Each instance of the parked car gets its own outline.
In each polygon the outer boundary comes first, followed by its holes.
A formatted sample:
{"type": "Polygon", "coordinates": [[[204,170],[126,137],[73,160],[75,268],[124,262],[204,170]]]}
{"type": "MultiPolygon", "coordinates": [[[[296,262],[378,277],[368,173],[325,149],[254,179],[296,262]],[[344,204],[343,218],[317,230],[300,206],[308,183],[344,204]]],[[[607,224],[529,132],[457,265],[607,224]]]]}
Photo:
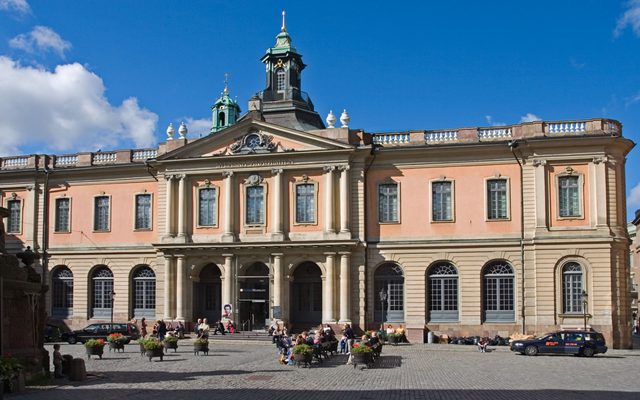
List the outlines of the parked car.
{"type": "Polygon", "coordinates": [[[62,331],[58,326],[51,324],[47,323],[44,329],[44,333],[43,337],[45,342],[56,342],[60,340],[62,336],[62,331]]]}
{"type": "Polygon", "coordinates": [[[83,343],[90,339],[102,339],[106,340],[107,336],[112,333],[120,333],[125,336],[127,340],[126,343],[139,338],[139,332],[136,325],[129,323],[113,323],[112,328],[110,323],[96,323],[87,326],[83,329],[61,334],[61,339],[68,342],[70,344],[83,343]]]}
{"type": "Polygon", "coordinates": [[[559,354],[572,354],[580,356],[590,357],[595,354],[606,353],[607,349],[604,336],[600,333],[594,331],[574,330],[563,330],[542,335],[533,339],[523,340],[516,340],[511,343],[511,350],[523,354],[534,356],[540,353],[559,354]]]}

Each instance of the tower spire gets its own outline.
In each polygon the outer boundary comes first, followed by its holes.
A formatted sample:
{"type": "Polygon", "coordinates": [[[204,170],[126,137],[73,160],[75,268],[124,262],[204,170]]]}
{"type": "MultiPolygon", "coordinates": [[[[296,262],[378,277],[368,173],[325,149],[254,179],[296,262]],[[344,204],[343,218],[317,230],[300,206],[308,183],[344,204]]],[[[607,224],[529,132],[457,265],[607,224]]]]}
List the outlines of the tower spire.
{"type": "Polygon", "coordinates": [[[286,13],[284,9],[282,12],[282,25],[281,30],[282,32],[286,32],[286,30],[285,17],[286,13]]]}
{"type": "Polygon", "coordinates": [[[228,87],[228,79],[229,75],[228,73],[224,73],[225,79],[225,84],[223,93],[226,95],[228,95],[229,92],[228,87]]]}

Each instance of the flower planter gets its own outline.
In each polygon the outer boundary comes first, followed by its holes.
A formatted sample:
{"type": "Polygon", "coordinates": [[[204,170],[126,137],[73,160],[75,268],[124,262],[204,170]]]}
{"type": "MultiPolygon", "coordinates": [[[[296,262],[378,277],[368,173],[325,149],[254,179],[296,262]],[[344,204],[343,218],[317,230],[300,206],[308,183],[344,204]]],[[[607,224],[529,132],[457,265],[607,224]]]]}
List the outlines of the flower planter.
{"type": "Polygon", "coordinates": [[[164,342],[164,348],[168,350],[170,349],[174,349],[174,352],[177,352],[178,344],[177,342],[164,342]]]}
{"type": "Polygon", "coordinates": [[[356,353],[352,352],[352,362],[354,369],[356,368],[358,364],[361,365],[365,365],[369,368],[373,363],[372,357],[372,353],[370,352],[356,353]]]}
{"type": "Polygon", "coordinates": [[[307,353],[294,354],[294,358],[295,364],[299,367],[303,364],[308,367],[310,367],[312,362],[313,357],[313,353],[309,352],[307,353]]]}
{"type": "Polygon", "coordinates": [[[88,359],[90,359],[92,355],[95,356],[99,356],[100,360],[102,358],[103,352],[103,347],[99,347],[95,346],[97,347],[86,347],[86,351],[88,359]]]}
{"type": "Polygon", "coordinates": [[[0,381],[2,383],[0,386],[0,394],[5,393],[17,393],[24,392],[25,388],[25,377],[23,372],[19,372],[18,374],[10,378],[0,381]]]}
{"type": "Polygon", "coordinates": [[[201,351],[204,355],[208,355],[208,351],[209,351],[208,345],[202,344],[194,344],[194,355],[201,355],[199,354],[201,351]]]}
{"type": "Polygon", "coordinates": [[[149,359],[150,363],[154,357],[159,357],[161,362],[162,361],[163,361],[164,352],[164,348],[160,348],[156,349],[147,349],[146,351],[146,355],[149,359]]]}
{"type": "Polygon", "coordinates": [[[124,342],[109,342],[109,351],[119,351],[124,352],[124,342]]]}
{"type": "Polygon", "coordinates": [[[145,350],[144,345],[143,343],[139,343],[140,349],[140,354],[141,356],[145,356],[146,354],[146,348],[145,350]]]}
{"type": "Polygon", "coordinates": [[[394,345],[398,345],[399,341],[400,341],[400,337],[398,336],[392,336],[388,338],[389,342],[394,345]]]}

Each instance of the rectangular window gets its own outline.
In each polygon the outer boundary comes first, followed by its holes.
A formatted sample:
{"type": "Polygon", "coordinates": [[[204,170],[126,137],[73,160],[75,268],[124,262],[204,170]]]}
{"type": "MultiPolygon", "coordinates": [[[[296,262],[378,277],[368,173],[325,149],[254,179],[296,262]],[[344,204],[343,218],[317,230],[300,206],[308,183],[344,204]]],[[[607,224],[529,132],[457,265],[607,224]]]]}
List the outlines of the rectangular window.
{"type": "Polygon", "coordinates": [[[135,223],[135,229],[139,230],[142,229],[152,229],[151,204],[151,194],[139,194],[135,196],[136,203],[135,216],[136,214],[135,223]]]}
{"type": "Polygon", "coordinates": [[[580,203],[579,180],[579,176],[563,176],[558,178],[558,182],[559,186],[558,190],[559,196],[559,213],[560,217],[578,217],[581,215],[580,210],[580,203]]]}
{"type": "Polygon", "coordinates": [[[398,213],[398,186],[395,182],[390,184],[380,184],[378,188],[379,223],[386,223],[399,222],[398,213]]]}
{"type": "Polygon", "coordinates": [[[507,219],[507,181],[504,179],[493,179],[487,181],[487,201],[488,211],[487,215],[489,220],[503,219],[507,219]]]}
{"type": "Polygon", "coordinates": [[[97,196],[94,200],[94,231],[109,231],[109,212],[110,200],[108,196],[97,196]]]}
{"type": "Polygon", "coordinates": [[[285,73],[283,69],[279,69],[277,72],[277,89],[278,91],[282,91],[285,90],[285,73]]]}
{"type": "Polygon", "coordinates": [[[21,200],[9,200],[7,203],[7,207],[9,210],[9,215],[7,223],[6,232],[9,233],[20,233],[21,223],[21,200]]]}
{"type": "Polygon", "coordinates": [[[59,198],[55,200],[55,227],[54,225],[55,232],[70,232],[70,198],[59,198]]]}
{"type": "Polygon", "coordinates": [[[432,221],[453,221],[452,204],[452,182],[432,182],[432,221]]]}
{"type": "Polygon", "coordinates": [[[198,192],[199,203],[198,220],[198,225],[203,226],[213,226],[217,225],[217,188],[201,188],[198,192]]]}
{"type": "Polygon", "coordinates": [[[295,186],[296,206],[296,223],[315,223],[315,184],[298,184],[295,186]]]}
{"type": "Polygon", "coordinates": [[[246,188],[246,225],[262,225],[265,223],[264,202],[264,186],[251,186],[246,188]]]}

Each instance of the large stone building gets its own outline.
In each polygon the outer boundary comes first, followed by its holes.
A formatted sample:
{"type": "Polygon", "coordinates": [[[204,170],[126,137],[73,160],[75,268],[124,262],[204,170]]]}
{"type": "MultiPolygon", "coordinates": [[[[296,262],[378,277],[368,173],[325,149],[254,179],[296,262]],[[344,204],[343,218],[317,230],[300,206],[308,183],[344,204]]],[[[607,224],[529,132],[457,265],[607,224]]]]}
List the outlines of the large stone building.
{"type": "Polygon", "coordinates": [[[28,245],[42,254],[43,273],[50,285],[49,315],[76,327],[92,320],[155,318],[191,321],[198,317],[220,318],[225,303],[231,305],[234,320],[241,329],[261,328],[269,318],[281,318],[298,328],[320,323],[351,323],[360,328],[378,326],[381,322],[406,325],[411,340],[422,341],[426,330],[450,334],[508,335],[514,332],[536,333],[564,326],[582,326],[585,314],[589,325],[603,332],[614,347],[630,346],[629,244],[625,206],[625,157],[635,144],[622,136],[621,123],[606,119],[523,123],[509,126],[375,133],[348,128],[349,117],[343,112],[339,128],[332,113],[326,127],[301,85],[304,65],[284,28],[262,59],[266,66],[266,88],[250,99],[248,112],[243,115],[226,90],[213,106],[211,135],[195,140],[185,138],[186,127],[169,128],[167,140],[156,148],[61,155],[42,154],[2,158],[0,174],[1,203],[12,212],[6,221],[9,247],[15,251],[28,245]]]}

